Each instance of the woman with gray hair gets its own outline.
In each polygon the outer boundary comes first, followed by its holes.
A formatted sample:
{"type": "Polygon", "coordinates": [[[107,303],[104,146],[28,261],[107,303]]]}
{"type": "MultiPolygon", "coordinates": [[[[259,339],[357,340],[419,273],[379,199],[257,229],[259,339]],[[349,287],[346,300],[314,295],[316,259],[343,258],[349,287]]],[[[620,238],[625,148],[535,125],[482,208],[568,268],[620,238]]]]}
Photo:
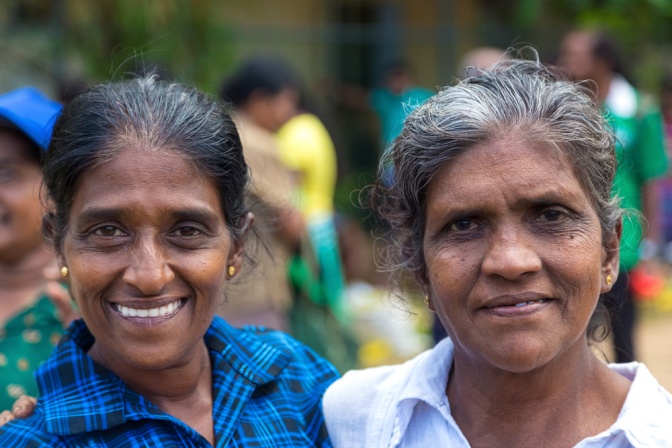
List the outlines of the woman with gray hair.
{"type": "Polygon", "coordinates": [[[328,429],[335,447],[600,446],[668,446],[672,438],[672,396],[660,386],[642,363],[606,365],[594,355],[589,344],[606,337],[608,328],[600,299],[612,286],[618,275],[621,210],[611,192],[616,164],[613,135],[585,87],[566,80],[563,75],[532,61],[504,61],[439,93],[411,114],[387,155],[394,168],[394,183],[389,187],[379,181],[370,191],[373,207],[385,221],[393,247],[386,260],[388,268],[398,276],[404,268],[414,275],[425,295],[426,305],[439,317],[449,336],[435,347],[402,365],[348,373],[328,389],[323,404],[328,429]]]}

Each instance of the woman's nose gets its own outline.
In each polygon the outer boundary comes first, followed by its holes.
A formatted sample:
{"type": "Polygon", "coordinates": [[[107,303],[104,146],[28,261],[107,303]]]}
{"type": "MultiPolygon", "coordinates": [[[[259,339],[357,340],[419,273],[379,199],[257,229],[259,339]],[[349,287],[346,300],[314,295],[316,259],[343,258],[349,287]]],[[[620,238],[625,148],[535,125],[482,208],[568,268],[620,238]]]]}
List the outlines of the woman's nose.
{"type": "Polygon", "coordinates": [[[163,289],[175,276],[160,245],[148,237],[137,243],[130,252],[130,257],[129,264],[126,269],[123,276],[123,281],[128,284],[135,287],[144,295],[151,295],[160,294],[163,289]]]}
{"type": "Polygon", "coordinates": [[[494,234],[490,245],[483,261],[482,268],[483,273],[487,275],[496,275],[509,280],[515,280],[520,276],[527,273],[537,272],[541,269],[542,265],[541,259],[535,249],[530,237],[522,230],[517,228],[500,230],[494,234]]]}

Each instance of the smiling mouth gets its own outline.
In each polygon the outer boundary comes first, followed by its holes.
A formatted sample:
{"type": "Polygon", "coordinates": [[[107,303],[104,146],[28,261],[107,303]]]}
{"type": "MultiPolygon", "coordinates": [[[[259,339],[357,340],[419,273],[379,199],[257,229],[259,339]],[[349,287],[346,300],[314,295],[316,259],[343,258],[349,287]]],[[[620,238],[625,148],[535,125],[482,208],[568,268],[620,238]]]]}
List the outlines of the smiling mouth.
{"type": "Polygon", "coordinates": [[[489,315],[493,316],[510,318],[519,317],[523,317],[535,314],[546,308],[554,299],[529,297],[526,301],[524,297],[520,297],[503,296],[493,300],[488,304],[480,309],[489,315]]]}
{"type": "Polygon", "coordinates": [[[174,315],[183,307],[187,300],[181,298],[176,300],[173,302],[163,306],[154,308],[136,308],[124,306],[113,302],[112,306],[122,317],[127,318],[168,318],[174,315]]]}
{"type": "Polygon", "coordinates": [[[550,301],[547,299],[539,299],[537,300],[524,302],[516,303],[518,304],[502,305],[495,306],[489,307],[485,307],[489,309],[490,309],[498,307],[512,307],[519,308],[534,304],[539,304],[544,303],[550,301]]]}

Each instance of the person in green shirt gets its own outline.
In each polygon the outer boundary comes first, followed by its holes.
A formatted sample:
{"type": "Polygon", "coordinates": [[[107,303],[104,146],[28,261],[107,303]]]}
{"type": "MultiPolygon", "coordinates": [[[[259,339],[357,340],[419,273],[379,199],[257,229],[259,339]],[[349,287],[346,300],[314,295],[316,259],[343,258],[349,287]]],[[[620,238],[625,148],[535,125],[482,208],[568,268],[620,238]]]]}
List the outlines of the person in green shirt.
{"type": "Polygon", "coordinates": [[[642,261],[657,255],[660,238],[659,206],[653,185],[654,181],[666,173],[668,164],[665,148],[662,116],[655,102],[634,88],[624,77],[617,46],[612,38],[602,32],[577,30],[569,33],[563,38],[558,63],[579,80],[591,80],[598,101],[602,106],[615,132],[618,166],[614,183],[614,195],[620,199],[622,208],[636,211],[623,219],[620,256],[622,273],[613,287],[610,299],[616,362],[630,362],[636,358],[633,340],[636,310],[628,282],[628,273],[642,261]],[[648,222],[646,233],[639,218],[639,212],[648,222]]]}
{"type": "Polygon", "coordinates": [[[41,231],[43,208],[40,196],[42,181],[40,158],[48,143],[54,121],[61,108],[60,104],[51,100],[34,88],[25,87],[0,95],[0,409],[8,409],[21,394],[37,395],[37,387],[33,378],[33,371],[48,357],[63,331],[63,319],[68,317],[60,313],[59,303],[69,304],[67,292],[50,281],[44,270],[53,269],[58,274],[54,253],[43,242],[41,231]]]}

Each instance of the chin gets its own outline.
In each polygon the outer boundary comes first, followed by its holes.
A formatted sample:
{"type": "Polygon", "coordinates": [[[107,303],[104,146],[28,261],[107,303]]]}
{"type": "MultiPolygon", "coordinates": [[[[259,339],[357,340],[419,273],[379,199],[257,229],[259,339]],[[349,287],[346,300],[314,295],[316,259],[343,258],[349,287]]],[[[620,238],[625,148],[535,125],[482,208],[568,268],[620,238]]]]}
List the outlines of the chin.
{"type": "Polygon", "coordinates": [[[494,353],[484,354],[487,362],[496,368],[505,371],[513,373],[527,373],[547,366],[560,356],[558,351],[549,352],[549,347],[545,345],[541,340],[531,344],[529,341],[523,344],[516,344],[515,348],[504,348],[494,353]]]}

